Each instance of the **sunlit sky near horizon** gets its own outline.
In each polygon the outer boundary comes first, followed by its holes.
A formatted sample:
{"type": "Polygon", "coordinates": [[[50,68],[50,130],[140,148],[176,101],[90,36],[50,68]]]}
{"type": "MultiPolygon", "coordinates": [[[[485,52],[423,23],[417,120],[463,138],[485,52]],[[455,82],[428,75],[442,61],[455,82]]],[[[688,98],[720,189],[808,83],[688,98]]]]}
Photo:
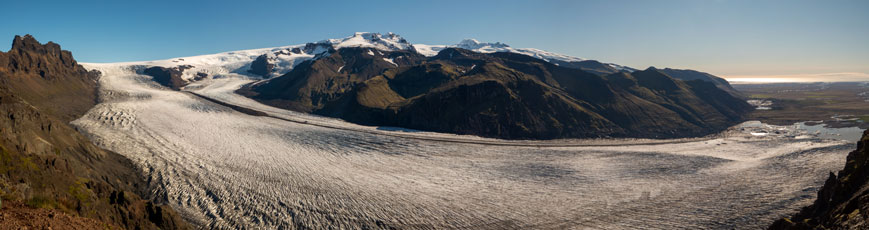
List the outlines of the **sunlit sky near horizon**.
{"type": "Polygon", "coordinates": [[[502,42],[518,48],[534,48],[643,69],[649,66],[694,69],[730,78],[768,78],[845,76],[869,79],[869,1],[731,1],[673,0],[651,1],[503,1],[332,1],[328,2],[250,1],[15,1],[2,3],[6,10],[0,16],[0,50],[8,50],[14,35],[33,34],[40,42],[54,41],[73,53],[79,62],[115,62],[163,59],[236,50],[290,45],[349,36],[355,31],[395,32],[412,43],[429,44],[454,44],[467,37],[487,42],[502,42]]]}

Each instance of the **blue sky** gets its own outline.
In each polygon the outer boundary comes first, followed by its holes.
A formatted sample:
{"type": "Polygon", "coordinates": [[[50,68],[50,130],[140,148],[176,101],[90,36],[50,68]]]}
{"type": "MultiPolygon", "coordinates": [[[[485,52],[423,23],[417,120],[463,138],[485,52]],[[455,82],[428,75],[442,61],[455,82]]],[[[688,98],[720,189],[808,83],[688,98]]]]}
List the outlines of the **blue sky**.
{"type": "Polygon", "coordinates": [[[675,1],[507,1],[365,1],[112,1],[8,1],[3,3],[4,13],[0,15],[0,39],[6,39],[0,50],[7,50],[15,34],[33,34],[40,42],[56,41],[82,62],[112,62],[162,59],[244,49],[290,45],[348,36],[357,31],[395,32],[413,43],[432,44],[453,44],[465,38],[475,38],[482,41],[500,41],[515,47],[529,47],[641,68],[652,66],[696,69],[724,76],[763,75],[799,75],[829,73],[869,73],[869,1],[732,1],[728,0],[712,1],[697,0],[675,1]]]}

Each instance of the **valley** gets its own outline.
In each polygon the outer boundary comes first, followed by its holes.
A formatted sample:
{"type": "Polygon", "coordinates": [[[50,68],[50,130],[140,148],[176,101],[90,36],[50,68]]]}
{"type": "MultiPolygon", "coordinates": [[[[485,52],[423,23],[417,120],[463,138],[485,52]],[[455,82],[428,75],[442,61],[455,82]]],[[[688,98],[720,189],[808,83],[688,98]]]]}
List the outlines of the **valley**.
{"type": "Polygon", "coordinates": [[[232,92],[255,80],[241,74],[227,73],[188,85],[186,90],[229,104],[239,105],[283,119],[245,114],[185,92],[175,91],[155,84],[149,76],[138,74],[135,67],[123,64],[85,64],[86,68],[102,71],[100,104],[74,123],[100,146],[124,155],[142,168],[154,196],[165,199],[193,224],[210,228],[322,228],[328,226],[343,228],[490,228],[494,229],[565,228],[633,229],[638,228],[760,228],[811,203],[827,172],[840,167],[854,143],[816,138],[810,133],[777,126],[760,126],[772,134],[760,137],[738,127],[710,137],[654,144],[660,140],[628,139],[541,141],[554,146],[515,146],[481,145],[474,142],[521,143],[528,141],[505,141],[485,138],[356,125],[336,119],[289,111],[264,105],[232,92]],[[444,143],[437,139],[468,140],[464,143],[444,143]],[[433,139],[408,138],[404,135],[433,139]]]}
{"type": "Polygon", "coordinates": [[[320,230],[560,230],[564,229],[637,230],[748,230],[869,229],[869,42],[869,1],[753,1],[747,0],[563,1],[5,1],[0,28],[0,230],[320,230]]]}

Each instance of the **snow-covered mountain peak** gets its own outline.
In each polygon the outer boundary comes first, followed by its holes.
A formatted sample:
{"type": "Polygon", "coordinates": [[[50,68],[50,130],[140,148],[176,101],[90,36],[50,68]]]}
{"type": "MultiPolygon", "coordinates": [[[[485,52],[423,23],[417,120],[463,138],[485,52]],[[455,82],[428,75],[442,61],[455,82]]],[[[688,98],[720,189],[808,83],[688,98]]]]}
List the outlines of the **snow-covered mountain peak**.
{"type": "MultiPolygon", "coordinates": [[[[530,48],[514,48],[500,42],[483,42],[473,39],[465,39],[454,45],[436,45],[412,44],[397,34],[385,33],[357,32],[348,37],[322,40],[318,42],[278,47],[233,51],[214,54],[175,58],[162,60],[106,64],[89,64],[93,66],[104,66],[108,65],[145,67],[156,66],[171,68],[185,66],[181,79],[188,80],[199,78],[203,75],[214,77],[236,74],[269,78],[278,76],[288,73],[297,65],[307,60],[316,59],[330,55],[330,51],[348,47],[359,47],[372,48],[384,51],[414,50],[423,55],[431,57],[446,48],[453,47],[466,49],[482,53],[507,52],[523,54],[551,62],[558,65],[562,62],[577,62],[586,60],[581,58],[530,48]],[[254,64],[263,71],[254,70],[254,64]],[[254,63],[259,58],[263,60],[254,63]]],[[[634,69],[614,64],[606,64],[622,71],[634,71],[634,69]]]]}
{"type": "Polygon", "coordinates": [[[399,35],[390,32],[385,34],[366,32],[355,32],[352,36],[344,38],[323,40],[319,43],[325,43],[332,44],[335,49],[338,49],[346,47],[369,47],[387,51],[404,50],[410,49],[412,45],[399,35]]]}
{"type": "Polygon", "coordinates": [[[413,46],[417,52],[427,56],[434,56],[441,50],[445,48],[452,47],[460,48],[482,53],[509,52],[522,54],[549,61],[553,61],[576,62],[585,60],[586,59],[546,51],[532,48],[513,48],[506,44],[499,42],[492,43],[488,42],[481,42],[475,39],[465,39],[454,45],[432,45],[414,44],[413,46]]]}
{"type": "MultiPolygon", "coordinates": [[[[586,59],[547,51],[533,48],[513,48],[506,44],[499,42],[492,43],[486,42],[481,42],[475,39],[465,39],[454,45],[434,45],[414,44],[413,47],[417,52],[426,56],[435,56],[439,51],[450,47],[461,48],[482,53],[508,52],[526,55],[554,63],[557,65],[561,62],[578,62],[585,61],[586,59]]],[[[604,63],[620,71],[630,72],[635,71],[635,69],[628,67],[610,63],[604,63]]]]}
{"type": "Polygon", "coordinates": [[[492,43],[485,42],[481,42],[475,39],[465,39],[455,45],[456,47],[470,50],[489,49],[502,49],[510,47],[509,45],[502,43],[498,42],[492,43]]]}

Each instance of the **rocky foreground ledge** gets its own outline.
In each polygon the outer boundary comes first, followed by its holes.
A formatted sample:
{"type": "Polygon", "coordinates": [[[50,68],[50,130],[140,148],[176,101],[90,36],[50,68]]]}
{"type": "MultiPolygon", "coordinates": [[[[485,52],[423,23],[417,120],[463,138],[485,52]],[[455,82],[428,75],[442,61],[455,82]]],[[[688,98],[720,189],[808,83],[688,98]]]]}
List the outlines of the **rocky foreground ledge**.
{"type": "Polygon", "coordinates": [[[775,222],[768,228],[772,230],[785,229],[869,229],[867,222],[869,218],[869,130],[866,130],[859,142],[857,149],[848,155],[844,169],[836,175],[831,172],[822,189],[818,193],[818,198],[812,205],[804,208],[797,214],[790,218],[784,218],[775,222]]]}
{"type": "Polygon", "coordinates": [[[0,229],[191,229],[171,207],[160,202],[141,198],[148,195],[146,182],[130,160],[116,153],[100,149],[75,128],[69,125],[70,121],[82,116],[96,104],[99,73],[87,71],[73,59],[72,54],[53,42],[42,44],[29,35],[15,37],[10,52],[0,52],[0,197],[4,206],[0,209],[0,229]]]}

